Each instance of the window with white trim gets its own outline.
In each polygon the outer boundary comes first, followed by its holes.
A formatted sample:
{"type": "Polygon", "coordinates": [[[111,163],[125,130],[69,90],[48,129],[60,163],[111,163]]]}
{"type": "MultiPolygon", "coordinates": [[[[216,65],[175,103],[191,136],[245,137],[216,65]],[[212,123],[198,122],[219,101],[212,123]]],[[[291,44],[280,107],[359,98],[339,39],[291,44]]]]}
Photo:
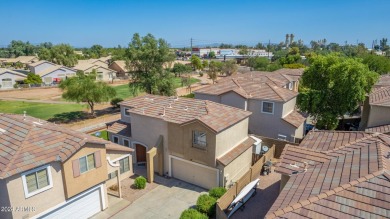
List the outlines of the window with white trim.
{"type": "Polygon", "coordinates": [[[123,139],[123,145],[129,147],[130,147],[130,141],[127,139],[123,139]]]}
{"type": "Polygon", "coordinates": [[[119,138],[115,136],[113,136],[113,142],[117,144],[118,144],[119,140],[119,138]]]}
{"type": "Polygon", "coordinates": [[[79,157],[80,172],[81,174],[95,168],[95,160],[94,153],[90,154],[86,156],[84,156],[80,158],[79,157]]]}
{"type": "Polygon", "coordinates": [[[263,101],[262,103],[262,107],[261,112],[264,113],[273,114],[274,112],[274,104],[273,102],[269,102],[263,101]]]}
{"type": "Polygon", "coordinates": [[[46,165],[33,170],[27,172],[22,175],[22,179],[24,188],[25,197],[27,198],[44,191],[49,189],[52,188],[52,183],[50,165],[46,165]]]}
{"type": "Polygon", "coordinates": [[[125,157],[127,158],[124,158],[120,160],[119,159],[120,169],[120,174],[122,174],[130,170],[129,161],[129,157],[125,157]]]}
{"type": "Polygon", "coordinates": [[[117,171],[114,171],[108,174],[108,179],[112,179],[116,177],[117,177],[117,171]]]}
{"type": "Polygon", "coordinates": [[[288,85],[289,90],[292,90],[293,88],[293,82],[290,82],[288,85]]]}
{"type": "Polygon", "coordinates": [[[207,145],[207,141],[206,134],[205,132],[197,131],[193,131],[193,146],[198,147],[205,148],[207,145]]]}

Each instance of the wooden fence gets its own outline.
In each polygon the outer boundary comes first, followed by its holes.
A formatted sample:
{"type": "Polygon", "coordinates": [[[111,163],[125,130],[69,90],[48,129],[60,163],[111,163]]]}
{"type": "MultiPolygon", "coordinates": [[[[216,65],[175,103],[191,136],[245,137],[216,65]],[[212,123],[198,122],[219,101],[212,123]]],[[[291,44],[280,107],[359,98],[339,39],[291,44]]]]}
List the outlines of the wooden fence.
{"type": "Polygon", "coordinates": [[[241,190],[243,188],[248,184],[255,179],[259,177],[262,168],[264,163],[269,160],[269,159],[274,158],[276,147],[277,146],[273,145],[268,152],[263,155],[239,180],[235,182],[231,188],[219,199],[218,200],[216,206],[216,218],[219,219],[226,219],[227,217],[225,211],[230,204],[241,190]]]}
{"type": "Polygon", "coordinates": [[[299,144],[291,142],[281,140],[277,139],[270,138],[262,136],[254,136],[261,139],[262,141],[262,143],[260,144],[268,146],[275,145],[275,153],[274,157],[277,158],[279,158],[286,144],[295,145],[299,145],[299,144]]]}

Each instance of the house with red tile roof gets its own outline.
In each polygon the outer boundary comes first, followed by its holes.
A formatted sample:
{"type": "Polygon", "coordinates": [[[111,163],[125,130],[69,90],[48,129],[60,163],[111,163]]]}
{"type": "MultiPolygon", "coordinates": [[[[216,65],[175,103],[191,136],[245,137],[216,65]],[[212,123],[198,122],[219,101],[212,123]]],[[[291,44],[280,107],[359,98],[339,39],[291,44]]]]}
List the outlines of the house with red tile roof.
{"type": "Polygon", "coordinates": [[[303,138],[306,117],[295,108],[296,102],[299,79],[303,71],[302,69],[282,69],[274,72],[249,72],[244,74],[240,74],[217,81],[217,83],[194,91],[196,99],[208,100],[235,107],[252,112],[249,121],[249,133],[251,133],[272,138],[286,140],[292,142],[298,141],[303,138]]]}
{"type": "Polygon", "coordinates": [[[0,207],[12,209],[0,211],[0,218],[88,218],[108,207],[107,188],[120,180],[130,177],[133,173],[132,166],[132,149],[103,140],[99,138],[68,129],[57,125],[28,116],[8,114],[0,114],[0,207]]]}
{"type": "Polygon", "coordinates": [[[145,95],[121,102],[121,120],[108,125],[109,136],[111,141],[128,146],[135,150],[133,162],[139,165],[147,162],[146,154],[155,148],[157,149],[157,155],[153,158],[154,168],[159,174],[177,178],[204,188],[210,188],[218,186],[228,187],[237,180],[250,168],[252,160],[252,146],[259,143],[258,139],[248,136],[248,120],[251,112],[206,100],[200,100],[189,98],[159,96],[153,95],[145,95]]]}
{"type": "Polygon", "coordinates": [[[281,160],[277,165],[275,171],[282,174],[281,190],[278,197],[267,214],[265,218],[390,218],[390,136],[379,133],[349,132],[323,131],[314,131],[309,133],[299,146],[287,145],[282,152],[281,160]]]}
{"type": "Polygon", "coordinates": [[[374,86],[370,94],[369,94],[364,102],[363,107],[362,116],[360,124],[360,130],[371,129],[369,128],[379,127],[376,131],[382,130],[386,130],[386,126],[390,124],[390,75],[382,75],[379,80],[374,86]]]}

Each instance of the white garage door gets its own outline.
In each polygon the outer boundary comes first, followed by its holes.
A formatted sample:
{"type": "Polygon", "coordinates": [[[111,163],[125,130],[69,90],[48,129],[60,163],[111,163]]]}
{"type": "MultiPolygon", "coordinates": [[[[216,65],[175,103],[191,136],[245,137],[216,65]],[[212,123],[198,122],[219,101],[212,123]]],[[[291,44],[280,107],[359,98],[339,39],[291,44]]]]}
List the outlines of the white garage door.
{"type": "Polygon", "coordinates": [[[77,218],[79,219],[88,218],[101,211],[101,201],[100,188],[102,187],[97,187],[97,188],[87,192],[74,198],[69,201],[63,206],[52,211],[45,215],[39,218],[54,218],[58,219],[67,218],[77,218]]]}
{"type": "Polygon", "coordinates": [[[2,87],[5,88],[12,88],[13,87],[12,80],[13,79],[7,78],[6,79],[2,79],[2,87]]]}
{"type": "Polygon", "coordinates": [[[176,178],[207,189],[213,188],[218,186],[218,173],[217,169],[212,168],[192,162],[183,160],[175,157],[171,157],[171,169],[172,177],[176,178]]]}

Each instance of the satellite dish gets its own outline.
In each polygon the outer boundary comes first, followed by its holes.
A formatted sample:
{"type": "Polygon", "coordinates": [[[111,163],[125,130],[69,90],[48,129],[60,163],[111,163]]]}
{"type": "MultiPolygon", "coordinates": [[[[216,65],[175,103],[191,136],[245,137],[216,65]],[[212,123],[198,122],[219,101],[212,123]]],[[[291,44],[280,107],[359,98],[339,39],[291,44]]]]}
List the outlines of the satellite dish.
{"type": "Polygon", "coordinates": [[[262,146],[262,150],[265,152],[267,152],[269,150],[268,146],[262,146]]]}
{"type": "Polygon", "coordinates": [[[101,132],[96,132],[95,135],[96,137],[100,137],[101,136],[101,132]]]}

